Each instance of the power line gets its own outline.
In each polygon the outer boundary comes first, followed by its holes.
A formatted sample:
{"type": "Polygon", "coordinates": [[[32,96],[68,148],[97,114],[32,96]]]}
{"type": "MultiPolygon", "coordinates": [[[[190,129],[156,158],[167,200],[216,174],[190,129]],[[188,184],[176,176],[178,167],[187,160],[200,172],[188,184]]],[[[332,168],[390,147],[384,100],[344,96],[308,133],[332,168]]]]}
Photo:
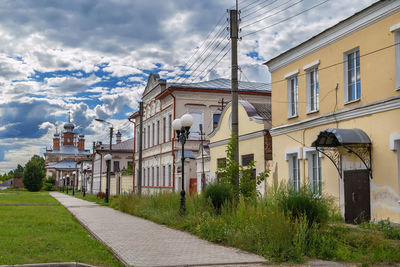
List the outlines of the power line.
{"type": "MultiPolygon", "coordinates": [[[[330,0],[326,0],[322,2],[309,8],[302,11],[296,14],[278,22],[262,28],[253,32],[248,33],[242,36],[243,37],[259,32],[277,25],[283,22],[287,21],[304,13],[308,12],[308,11],[317,7],[329,1],[330,0]]],[[[300,0],[302,1],[304,0],[300,0]]],[[[247,26],[249,26],[248,24],[247,26]]]]}
{"type": "MultiPolygon", "coordinates": [[[[272,14],[264,17],[241,27],[242,29],[255,24],[262,21],[266,19],[274,16],[278,14],[288,10],[290,8],[300,3],[305,0],[300,0],[291,5],[272,14]]],[[[282,6],[283,6],[292,1],[293,0],[289,0],[284,3],[280,5],[279,5],[269,11],[271,11],[272,11],[282,6]]],[[[271,12],[267,12],[269,13],[271,12]]]]}
{"type": "Polygon", "coordinates": [[[253,14],[258,12],[258,11],[262,10],[278,1],[279,0],[275,0],[269,3],[264,6],[263,6],[252,12],[245,15],[246,16],[241,16],[242,20],[243,19],[253,14]]]}
{"type": "Polygon", "coordinates": [[[251,3],[241,8],[241,10],[244,10],[250,6],[262,0],[256,0],[251,3]]]}

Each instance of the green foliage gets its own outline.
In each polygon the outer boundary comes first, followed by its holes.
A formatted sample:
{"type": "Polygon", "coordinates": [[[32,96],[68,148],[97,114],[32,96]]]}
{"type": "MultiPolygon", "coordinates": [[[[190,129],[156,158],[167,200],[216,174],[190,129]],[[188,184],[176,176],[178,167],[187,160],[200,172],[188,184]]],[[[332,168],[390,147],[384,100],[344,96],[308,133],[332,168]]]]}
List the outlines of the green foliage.
{"type": "Polygon", "coordinates": [[[395,226],[391,224],[391,223],[388,218],[387,220],[383,220],[378,222],[371,221],[373,222],[365,222],[360,225],[361,228],[370,230],[375,231],[379,231],[383,234],[385,238],[396,240],[400,240],[400,228],[395,226]]]}
{"type": "Polygon", "coordinates": [[[49,178],[45,179],[43,187],[44,190],[49,191],[53,191],[54,189],[55,181],[56,180],[51,177],[47,177],[49,178]]]}
{"type": "Polygon", "coordinates": [[[221,208],[224,203],[228,203],[232,201],[233,199],[233,190],[232,186],[228,183],[214,183],[207,185],[207,186],[205,190],[205,195],[206,199],[210,199],[213,206],[216,210],[218,212],[220,212],[221,208]]]}
{"type": "Polygon", "coordinates": [[[324,198],[321,196],[316,197],[306,185],[304,185],[298,191],[289,186],[282,187],[275,192],[275,197],[278,205],[285,215],[290,217],[295,220],[307,219],[309,226],[315,223],[322,225],[327,223],[329,218],[329,212],[331,204],[330,199],[324,198]]]}
{"type": "Polygon", "coordinates": [[[261,184],[269,175],[269,169],[258,175],[254,180],[253,173],[255,166],[255,162],[253,161],[247,166],[240,166],[234,159],[234,154],[235,156],[237,138],[233,132],[227,146],[226,151],[227,155],[226,160],[226,166],[219,166],[216,172],[218,177],[219,183],[226,183],[232,185],[233,191],[236,196],[241,196],[247,199],[252,199],[258,197],[257,190],[257,185],[261,184]],[[239,184],[237,185],[236,179],[239,175],[239,184]]]}
{"type": "Polygon", "coordinates": [[[44,159],[36,155],[35,154],[25,166],[23,174],[23,182],[26,189],[30,191],[38,191],[42,188],[43,184],[43,180],[45,176],[44,159]]]}

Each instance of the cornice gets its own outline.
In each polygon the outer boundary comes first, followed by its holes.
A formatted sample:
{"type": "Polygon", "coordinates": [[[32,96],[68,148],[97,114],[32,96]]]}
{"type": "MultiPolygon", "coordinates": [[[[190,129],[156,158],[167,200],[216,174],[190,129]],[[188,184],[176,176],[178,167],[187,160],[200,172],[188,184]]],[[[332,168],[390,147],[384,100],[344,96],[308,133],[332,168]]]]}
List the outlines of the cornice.
{"type": "Polygon", "coordinates": [[[396,0],[387,0],[385,1],[381,1],[374,4],[360,12],[342,21],[310,39],[291,49],[270,60],[264,64],[268,66],[270,73],[290,64],[295,61],[300,59],[320,49],[345,37],[380,20],[381,19],[390,15],[400,10],[400,1],[396,0]]]}
{"type": "Polygon", "coordinates": [[[383,100],[369,104],[367,104],[353,108],[343,109],[339,111],[318,116],[293,123],[280,126],[272,128],[270,131],[271,136],[275,136],[296,131],[314,127],[335,122],[336,121],[341,121],[360,117],[394,109],[400,109],[400,96],[393,97],[383,100]]]}

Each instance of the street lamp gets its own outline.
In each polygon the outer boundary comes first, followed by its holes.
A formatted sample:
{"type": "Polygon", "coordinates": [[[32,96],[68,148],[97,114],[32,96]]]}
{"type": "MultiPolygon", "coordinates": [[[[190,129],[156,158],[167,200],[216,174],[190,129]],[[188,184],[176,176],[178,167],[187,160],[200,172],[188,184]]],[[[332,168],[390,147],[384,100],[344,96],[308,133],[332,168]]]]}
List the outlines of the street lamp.
{"type": "Polygon", "coordinates": [[[112,155],[110,154],[106,154],[104,157],[104,158],[106,161],[107,170],[106,185],[106,189],[105,202],[108,203],[109,201],[109,196],[110,172],[110,165],[112,157],[112,155]]]}
{"type": "Polygon", "coordinates": [[[75,195],[75,185],[76,171],[74,171],[73,174],[73,183],[72,181],[73,185],[73,195],[75,195]]]}
{"type": "Polygon", "coordinates": [[[68,196],[69,182],[69,176],[67,176],[66,179],[67,187],[67,191],[66,192],[68,196]]]}
{"type": "Polygon", "coordinates": [[[63,177],[62,181],[63,179],[63,193],[65,191],[65,187],[66,183],[65,177],[63,177]]]}
{"type": "Polygon", "coordinates": [[[84,173],[83,180],[82,189],[83,193],[83,197],[85,197],[86,191],[86,181],[87,183],[86,178],[87,166],[85,166],[83,171],[84,173]]]}
{"type": "Polygon", "coordinates": [[[186,210],[185,203],[185,188],[184,183],[185,179],[184,174],[184,163],[185,159],[184,154],[184,146],[189,136],[190,131],[189,133],[190,128],[193,124],[194,119],[193,118],[190,114],[184,114],[180,119],[176,119],[172,122],[172,126],[176,132],[178,140],[182,145],[181,156],[181,164],[182,182],[180,202],[180,214],[182,215],[184,214],[186,210]]]}

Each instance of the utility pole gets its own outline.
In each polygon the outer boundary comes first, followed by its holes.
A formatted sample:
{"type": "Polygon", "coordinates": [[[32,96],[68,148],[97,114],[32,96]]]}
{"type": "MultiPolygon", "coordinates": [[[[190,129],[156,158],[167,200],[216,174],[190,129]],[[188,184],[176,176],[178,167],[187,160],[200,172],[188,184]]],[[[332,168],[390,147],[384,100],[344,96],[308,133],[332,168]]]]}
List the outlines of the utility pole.
{"type": "Polygon", "coordinates": [[[201,139],[201,143],[202,161],[202,170],[201,181],[202,185],[201,189],[203,193],[205,192],[206,184],[205,174],[204,167],[204,153],[203,136],[203,129],[202,124],[199,124],[199,127],[201,139]]]}
{"type": "MultiPolygon", "coordinates": [[[[91,187],[91,194],[93,194],[93,190],[94,176],[94,168],[95,152],[95,148],[96,144],[94,140],[93,142],[93,146],[92,150],[93,154],[92,161],[92,170],[91,174],[92,172],[91,176],[92,174],[91,187]]],[[[101,173],[101,170],[100,171],[101,173]]]]}
{"type": "MultiPolygon", "coordinates": [[[[108,203],[109,199],[110,191],[110,184],[111,176],[110,178],[111,166],[111,160],[106,160],[107,166],[107,171],[106,188],[106,201],[104,202],[108,203]]],[[[110,129],[110,135],[109,140],[110,138],[109,149],[109,154],[112,155],[112,144],[113,130],[113,126],[111,126],[110,129]]]]}
{"type": "Polygon", "coordinates": [[[139,153],[138,172],[138,181],[137,186],[138,190],[138,194],[141,195],[142,187],[142,162],[143,158],[142,156],[143,144],[142,146],[143,140],[143,102],[139,102],[139,130],[138,143],[139,153]]]}
{"type": "MultiPolygon", "coordinates": [[[[239,141],[238,122],[238,64],[237,53],[238,31],[238,0],[236,0],[236,10],[230,10],[230,27],[231,49],[231,72],[232,94],[232,132],[235,136],[237,140],[236,141],[236,150],[234,154],[234,159],[238,165],[239,163],[239,146],[238,139],[239,141]]],[[[235,181],[236,186],[239,186],[239,176],[240,175],[236,174],[235,181]]]]}

